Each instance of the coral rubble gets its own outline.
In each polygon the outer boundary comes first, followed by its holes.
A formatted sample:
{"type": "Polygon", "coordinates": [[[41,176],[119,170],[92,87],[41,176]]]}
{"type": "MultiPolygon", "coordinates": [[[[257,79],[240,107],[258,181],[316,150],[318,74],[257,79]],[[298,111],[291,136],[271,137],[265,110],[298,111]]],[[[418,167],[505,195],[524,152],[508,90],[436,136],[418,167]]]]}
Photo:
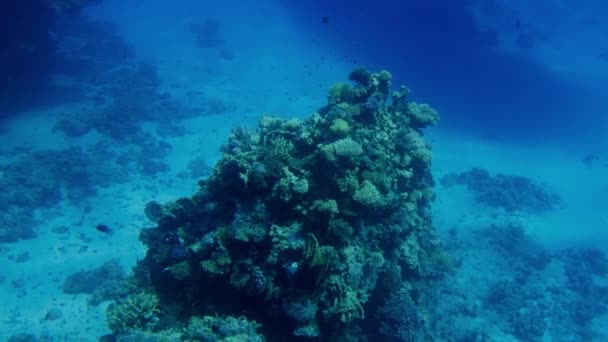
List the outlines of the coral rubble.
{"type": "MultiPolygon", "coordinates": [[[[412,318],[409,336],[427,336],[423,322],[425,307],[421,301],[431,282],[443,273],[440,255],[443,250],[431,223],[431,203],[434,198],[430,148],[423,138],[422,127],[438,123],[438,114],[431,107],[408,102],[408,88],[391,91],[391,75],[387,72],[371,73],[357,68],[349,77],[355,84],[338,84],[331,89],[326,106],[304,120],[264,117],[256,130],[234,129],[222,151],[222,156],[207,179],[200,182],[200,189],[193,196],[162,205],[154,202],[147,204],[146,213],[157,226],[142,230],[140,238],[148,248],[147,255],[134,270],[140,288],[159,299],[159,303],[189,331],[193,325],[213,319],[196,317],[214,316],[226,322],[242,322],[251,332],[259,328],[267,339],[289,340],[297,337],[324,340],[359,340],[364,337],[380,338],[382,333],[374,321],[376,312],[387,314],[404,306],[392,294],[399,292],[412,318]],[[379,311],[378,307],[392,299],[396,304],[379,311]]],[[[163,330],[147,318],[128,328],[142,331],[163,330]]],[[[113,330],[118,336],[127,327],[113,330]]]]}

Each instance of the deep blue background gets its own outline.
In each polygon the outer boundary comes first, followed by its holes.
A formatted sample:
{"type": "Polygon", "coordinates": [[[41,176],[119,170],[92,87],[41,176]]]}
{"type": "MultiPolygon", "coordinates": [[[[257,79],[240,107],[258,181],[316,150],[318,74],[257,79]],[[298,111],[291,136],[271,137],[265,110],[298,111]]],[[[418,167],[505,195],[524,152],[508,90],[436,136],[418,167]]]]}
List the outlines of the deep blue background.
{"type": "MultiPolygon", "coordinates": [[[[413,89],[413,98],[432,103],[442,114],[442,128],[470,133],[485,138],[524,142],[543,140],[583,139],[591,130],[589,122],[603,120],[595,110],[601,103],[600,98],[593,96],[584,85],[554,73],[542,62],[528,56],[524,48],[514,54],[512,49],[505,49],[499,43],[502,31],[479,28],[469,8],[469,2],[462,0],[418,0],[398,1],[378,0],[374,1],[346,0],[327,1],[319,0],[300,1],[284,0],[285,5],[297,23],[310,32],[311,37],[329,42],[335,47],[335,53],[346,56],[355,64],[390,70],[395,77],[395,84],[406,84],[413,89]],[[323,24],[324,15],[329,21],[323,24]]],[[[513,25],[506,29],[519,30],[518,18],[514,18],[513,25]]]]}
{"type": "MultiPolygon", "coordinates": [[[[355,65],[362,65],[374,70],[385,69],[393,73],[396,85],[405,84],[412,88],[414,100],[430,103],[441,112],[442,123],[439,129],[490,139],[527,143],[540,141],[565,143],[583,141],[594,144],[608,126],[605,112],[608,102],[604,96],[606,80],[582,81],[571,74],[557,74],[549,61],[539,59],[533,43],[521,47],[505,46],[502,38],[524,28],[528,19],[508,18],[511,24],[487,28],[481,27],[470,9],[482,3],[492,15],[501,16],[500,9],[495,0],[377,0],[372,2],[360,0],[279,0],[308,39],[331,47],[331,53],[355,65]]],[[[44,106],[78,95],[73,89],[64,90],[46,86],[47,78],[64,63],[57,58],[51,32],[56,30],[55,17],[42,0],[26,0],[2,5],[0,38],[5,49],[0,52],[0,118],[15,115],[20,111],[44,106]]],[[[548,0],[545,27],[555,26],[554,36],[566,29],[558,25],[569,12],[548,0]]],[[[606,10],[604,3],[585,0],[581,5],[568,4],[596,15],[606,10]]],[[[127,6],[143,6],[121,2],[113,18],[129,12],[127,6]]],[[[176,8],[187,7],[191,0],[183,0],[175,3],[176,8]]],[[[582,32],[576,39],[584,45],[587,38],[582,32]]],[[[213,16],[213,11],[200,13],[201,18],[213,16]]],[[[268,13],[268,23],[272,24],[275,13],[268,13]]],[[[608,47],[599,53],[608,56],[608,47]]],[[[524,7],[525,2],[512,2],[524,7]]],[[[577,55],[573,53],[572,60],[576,61],[577,55]]],[[[504,13],[505,18],[514,14],[504,13]]]]}

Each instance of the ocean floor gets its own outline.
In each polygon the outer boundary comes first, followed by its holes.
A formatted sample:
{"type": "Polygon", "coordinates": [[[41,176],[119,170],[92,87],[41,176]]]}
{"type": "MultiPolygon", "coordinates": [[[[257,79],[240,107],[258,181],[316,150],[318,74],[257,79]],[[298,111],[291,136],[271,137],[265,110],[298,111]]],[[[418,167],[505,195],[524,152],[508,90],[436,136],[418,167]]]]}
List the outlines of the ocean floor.
{"type": "MultiPolygon", "coordinates": [[[[54,341],[93,341],[109,332],[104,315],[109,301],[96,288],[94,283],[107,276],[125,275],[146,252],[138,239],[140,229],[152,224],[144,215],[145,204],[151,200],[163,202],[192,194],[197,188],[197,180],[208,175],[232,127],[253,126],[262,114],[304,117],[325,103],[325,95],[331,84],[345,79],[352,65],[313,40],[301,39],[300,32],[291,29],[287,17],[281,29],[263,22],[245,22],[263,33],[255,42],[238,37],[248,27],[229,27],[224,31],[225,47],[200,49],[188,33],[188,22],[154,29],[165,35],[152,37],[146,33],[155,23],[142,20],[135,27],[117,17],[119,32],[135,43],[137,58],[155,65],[157,80],[151,94],[162,95],[182,107],[154,107],[156,115],[128,123],[140,128],[136,135],[121,134],[122,115],[107,117],[115,123],[106,130],[89,129],[75,134],[73,117],[97,107],[92,102],[67,103],[22,114],[1,124],[0,183],[13,187],[9,199],[19,195],[21,209],[10,209],[1,225],[28,229],[28,233],[0,242],[0,303],[0,341],[19,334],[29,334],[54,341]],[[274,54],[276,40],[283,41],[283,55],[274,54]],[[106,225],[112,233],[98,231],[97,225],[106,225]],[[184,115],[168,119],[174,109],[184,115]],[[17,173],[32,180],[13,179],[17,173]],[[62,126],[57,123],[66,118],[73,120],[62,126]],[[15,193],[32,190],[35,194],[15,193]]],[[[568,273],[572,263],[587,259],[579,251],[598,249],[608,252],[608,212],[608,186],[605,181],[607,155],[592,156],[582,148],[566,149],[543,144],[520,146],[430,128],[426,137],[433,147],[437,197],[434,206],[434,222],[444,242],[459,264],[449,276],[453,286],[445,291],[445,311],[454,311],[454,321],[469,330],[485,331],[487,340],[523,340],[516,336],[531,335],[550,341],[569,341],[554,334],[569,333],[576,319],[557,314],[571,300],[581,304],[595,299],[577,294],[575,286],[552,297],[550,291],[569,286],[568,273]],[[506,206],[482,199],[466,173],[475,168],[486,170],[492,182],[497,174],[524,177],[527,181],[507,180],[513,188],[504,191],[528,191],[544,200],[559,196],[548,208],[506,206]],[[529,310],[530,297],[555,308],[536,318],[548,322],[541,328],[519,326],[516,318],[504,319],[506,310],[529,310]],[[513,282],[522,278],[527,273],[519,303],[491,300],[517,288],[513,282]],[[541,254],[541,267],[529,264],[541,254]],[[528,181],[538,188],[530,190],[528,181]]],[[[598,307],[589,317],[578,320],[598,334],[608,337],[606,307],[598,307]]],[[[591,278],[596,287],[608,284],[608,279],[599,272],[591,278]]],[[[506,194],[516,204],[522,204],[516,194],[506,194]]],[[[251,11],[264,11],[263,2],[251,11]]]]}

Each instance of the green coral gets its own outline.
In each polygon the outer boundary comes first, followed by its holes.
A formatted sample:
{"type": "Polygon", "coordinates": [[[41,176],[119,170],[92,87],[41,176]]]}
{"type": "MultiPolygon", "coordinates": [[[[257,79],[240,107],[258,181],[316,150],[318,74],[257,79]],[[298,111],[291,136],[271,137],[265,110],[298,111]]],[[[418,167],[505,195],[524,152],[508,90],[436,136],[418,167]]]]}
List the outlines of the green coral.
{"type": "Polygon", "coordinates": [[[431,125],[437,125],[439,122],[439,116],[436,110],[435,110],[427,104],[421,104],[413,102],[409,102],[408,105],[407,112],[411,119],[411,123],[416,127],[423,127],[431,125]]]}
{"type": "Polygon", "coordinates": [[[204,260],[200,262],[200,265],[203,270],[208,273],[212,275],[219,275],[224,273],[224,271],[218,264],[218,263],[213,260],[208,259],[210,260],[204,260]]]}
{"type": "Polygon", "coordinates": [[[348,135],[350,131],[350,127],[348,121],[345,120],[341,118],[337,118],[332,121],[330,128],[330,131],[337,136],[344,136],[348,135]]]}
{"type": "Polygon", "coordinates": [[[248,320],[244,317],[238,317],[228,316],[224,317],[212,316],[205,316],[203,317],[192,317],[187,327],[185,328],[183,336],[185,341],[190,342],[198,341],[199,342],[261,342],[265,341],[264,337],[257,332],[261,326],[258,322],[248,320]]]}
{"type": "Polygon", "coordinates": [[[311,210],[316,212],[325,214],[334,215],[339,213],[339,209],[337,201],[332,199],[327,199],[329,200],[315,200],[312,205],[311,210]]]}
{"type": "Polygon", "coordinates": [[[327,285],[324,289],[322,296],[325,302],[331,304],[323,309],[323,314],[327,317],[337,317],[341,323],[349,323],[356,320],[365,318],[365,311],[363,305],[368,300],[368,295],[362,291],[358,291],[346,285],[343,279],[334,275],[332,275],[327,281],[327,285]]]}
{"type": "Polygon", "coordinates": [[[109,305],[106,312],[106,318],[108,326],[114,333],[118,333],[133,330],[141,330],[149,328],[158,321],[161,312],[159,299],[156,295],[151,293],[142,292],[140,293],[132,294],[109,305]]]}
{"type": "Polygon", "coordinates": [[[360,188],[354,193],[353,198],[355,201],[366,207],[372,208],[380,206],[382,203],[382,195],[375,185],[371,182],[367,180],[364,180],[360,188]]]}
{"type": "Polygon", "coordinates": [[[227,249],[221,246],[214,250],[211,254],[211,258],[209,259],[203,260],[199,263],[202,270],[213,276],[224,274],[228,272],[232,263],[232,260],[227,249]]]}
{"type": "Polygon", "coordinates": [[[430,147],[424,140],[421,134],[415,131],[412,131],[404,136],[404,142],[408,147],[409,158],[406,158],[406,162],[415,162],[421,165],[426,165],[431,162],[432,156],[432,152],[430,147]]]}
{"type": "Polygon", "coordinates": [[[358,168],[353,170],[345,170],[344,174],[339,177],[336,177],[335,182],[340,192],[345,193],[353,193],[360,188],[358,177],[358,168]]]}
{"type": "Polygon", "coordinates": [[[338,103],[351,101],[353,98],[353,90],[351,86],[343,83],[340,83],[333,86],[330,90],[328,97],[328,103],[332,104],[336,104],[338,103]]]}
{"type": "Polygon", "coordinates": [[[415,272],[420,273],[422,265],[421,263],[420,256],[423,250],[419,244],[418,241],[414,235],[413,235],[401,243],[401,244],[396,252],[397,257],[402,261],[403,265],[411,272],[415,272]]]}
{"type": "Polygon", "coordinates": [[[299,236],[302,230],[302,225],[298,223],[294,223],[289,226],[281,226],[274,224],[270,226],[270,233],[272,246],[267,259],[268,264],[276,264],[279,260],[280,255],[289,251],[293,252],[304,249],[305,239],[299,236]]]}
{"type": "Polygon", "coordinates": [[[363,248],[362,246],[346,246],[343,250],[344,259],[343,263],[344,267],[344,277],[346,281],[350,286],[361,289],[371,289],[375,284],[376,279],[375,278],[381,271],[385,263],[384,257],[381,251],[373,251],[367,248],[363,248]]]}
{"type": "Polygon", "coordinates": [[[190,264],[186,261],[184,261],[170,266],[166,268],[166,271],[170,273],[175,279],[179,280],[183,280],[189,277],[190,273],[190,264]]]}
{"type": "Polygon", "coordinates": [[[298,177],[293,173],[287,167],[283,167],[283,176],[273,188],[273,196],[279,198],[284,201],[288,201],[292,200],[294,196],[305,194],[309,189],[309,184],[307,179],[303,177],[298,177]]]}
{"type": "Polygon", "coordinates": [[[361,145],[355,141],[350,138],[344,138],[323,146],[321,147],[321,151],[323,155],[327,160],[331,161],[335,161],[341,158],[347,159],[351,159],[361,155],[363,153],[363,149],[361,145]]]}
{"type": "Polygon", "coordinates": [[[265,221],[265,204],[261,202],[257,202],[253,205],[249,205],[238,209],[234,214],[231,226],[230,232],[226,239],[232,238],[244,242],[261,242],[266,238],[268,231],[265,221]]]}
{"type": "Polygon", "coordinates": [[[285,168],[285,165],[290,165],[295,153],[295,148],[293,142],[286,138],[280,136],[276,138],[266,141],[266,146],[265,151],[266,155],[264,159],[264,162],[269,172],[276,173],[285,168]]]}

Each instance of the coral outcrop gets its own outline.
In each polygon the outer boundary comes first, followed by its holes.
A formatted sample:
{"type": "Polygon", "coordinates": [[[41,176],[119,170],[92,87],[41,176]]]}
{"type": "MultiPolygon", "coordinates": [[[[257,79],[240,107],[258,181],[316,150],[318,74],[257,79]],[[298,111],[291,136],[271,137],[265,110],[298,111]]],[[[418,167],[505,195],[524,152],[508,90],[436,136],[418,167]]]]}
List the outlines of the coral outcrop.
{"type": "Polygon", "coordinates": [[[440,181],[443,186],[447,188],[456,185],[466,185],[468,190],[474,193],[476,201],[495,208],[501,208],[508,212],[523,212],[535,214],[544,213],[558,208],[563,204],[558,194],[550,191],[526,177],[500,174],[492,176],[487,170],[479,168],[473,168],[467,172],[446,174],[440,181]]]}
{"type": "MultiPolygon", "coordinates": [[[[157,226],[143,230],[140,238],[148,248],[147,256],[136,266],[136,275],[141,287],[154,292],[161,304],[185,326],[191,318],[212,315],[243,317],[258,324],[267,339],[291,340],[298,337],[322,340],[359,340],[365,336],[380,338],[375,312],[397,291],[407,291],[401,296],[408,298],[412,317],[423,317],[426,304],[421,302],[429,281],[441,275],[441,266],[435,262],[442,248],[435,234],[431,220],[434,181],[431,175],[431,148],[424,142],[422,128],[438,122],[437,113],[428,106],[407,102],[408,88],[391,91],[391,75],[387,72],[372,73],[357,68],[349,77],[355,84],[338,84],[331,89],[327,105],[304,120],[264,117],[256,130],[234,129],[222,151],[222,156],[208,178],[200,182],[200,189],[192,197],[165,204],[149,203],[146,212],[157,226]]],[[[417,323],[411,326],[423,329],[426,325],[417,323]]]]}

